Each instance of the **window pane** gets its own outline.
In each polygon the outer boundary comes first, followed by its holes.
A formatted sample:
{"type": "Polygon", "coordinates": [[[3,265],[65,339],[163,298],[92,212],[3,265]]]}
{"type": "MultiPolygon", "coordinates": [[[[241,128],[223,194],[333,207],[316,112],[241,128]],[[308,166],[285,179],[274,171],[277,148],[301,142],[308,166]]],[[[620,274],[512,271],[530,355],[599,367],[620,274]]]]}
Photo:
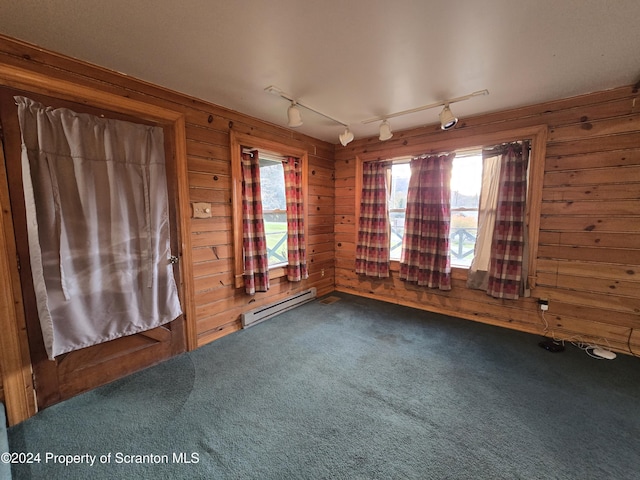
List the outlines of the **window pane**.
{"type": "Polygon", "coordinates": [[[470,208],[477,209],[478,206],[482,174],[482,158],[480,154],[470,156],[458,157],[454,158],[453,163],[451,183],[451,208],[470,208]]]}
{"type": "Polygon", "coordinates": [[[261,190],[263,210],[286,210],[286,203],[284,179],[284,173],[282,163],[268,161],[260,159],[261,190]]]}
{"type": "Polygon", "coordinates": [[[268,253],[268,262],[270,267],[287,263],[287,234],[286,203],[284,179],[284,175],[282,163],[261,159],[260,163],[261,185],[261,190],[265,230],[268,253]]]}
{"type": "Polygon", "coordinates": [[[404,233],[405,212],[409,180],[410,176],[410,167],[409,163],[403,163],[401,164],[394,164],[391,169],[392,173],[391,188],[389,206],[389,214],[391,231],[390,240],[390,258],[398,261],[401,257],[402,240],[404,233]]]}
{"type": "Polygon", "coordinates": [[[456,157],[453,162],[451,185],[451,216],[450,239],[451,261],[452,266],[468,268],[471,264],[477,231],[478,208],[482,174],[482,161],[481,152],[475,154],[456,157]]]}

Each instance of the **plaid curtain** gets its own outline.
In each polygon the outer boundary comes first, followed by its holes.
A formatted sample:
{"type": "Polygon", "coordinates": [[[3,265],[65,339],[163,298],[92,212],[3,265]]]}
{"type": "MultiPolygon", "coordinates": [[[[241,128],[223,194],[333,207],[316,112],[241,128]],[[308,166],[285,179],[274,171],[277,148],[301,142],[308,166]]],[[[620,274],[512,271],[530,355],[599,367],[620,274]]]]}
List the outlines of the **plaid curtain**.
{"type": "Polygon", "coordinates": [[[449,154],[420,157],[411,160],[411,175],[408,188],[404,235],[399,278],[423,286],[445,290],[451,290],[449,243],[450,221],[450,183],[454,153],[449,154]]]}
{"type": "Polygon", "coordinates": [[[288,254],[287,277],[289,281],[299,281],[308,278],[308,270],[306,258],[306,248],[304,232],[304,210],[302,190],[302,169],[301,162],[296,158],[292,157],[288,157],[282,162],[284,173],[286,202],[287,218],[287,246],[288,254]]]}
{"type": "Polygon", "coordinates": [[[242,184],[243,228],[244,270],[245,292],[252,296],[256,291],[265,292],[269,289],[268,259],[262,207],[260,183],[260,167],[258,151],[255,150],[249,153],[242,152],[242,184]]]}
{"type": "Polygon", "coordinates": [[[363,166],[363,177],[359,219],[355,269],[356,273],[374,277],[389,277],[390,246],[389,241],[389,222],[387,198],[387,183],[386,179],[388,168],[388,164],[384,162],[365,162],[363,166]]]}
{"type": "Polygon", "coordinates": [[[528,144],[513,143],[503,147],[504,151],[501,158],[500,175],[500,183],[494,232],[491,247],[487,293],[495,298],[518,299],[522,285],[523,262],[525,246],[525,214],[527,190],[527,177],[528,149],[528,144]]]}

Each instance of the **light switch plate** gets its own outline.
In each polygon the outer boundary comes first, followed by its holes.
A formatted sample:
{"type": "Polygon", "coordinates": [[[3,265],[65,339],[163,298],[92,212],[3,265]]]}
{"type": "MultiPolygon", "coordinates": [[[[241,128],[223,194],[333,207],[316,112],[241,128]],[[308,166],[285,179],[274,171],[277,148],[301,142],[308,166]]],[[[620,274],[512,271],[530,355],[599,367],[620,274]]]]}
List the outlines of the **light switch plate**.
{"type": "Polygon", "coordinates": [[[199,203],[192,203],[193,211],[193,218],[211,218],[212,214],[211,213],[211,203],[197,202],[199,203]]]}

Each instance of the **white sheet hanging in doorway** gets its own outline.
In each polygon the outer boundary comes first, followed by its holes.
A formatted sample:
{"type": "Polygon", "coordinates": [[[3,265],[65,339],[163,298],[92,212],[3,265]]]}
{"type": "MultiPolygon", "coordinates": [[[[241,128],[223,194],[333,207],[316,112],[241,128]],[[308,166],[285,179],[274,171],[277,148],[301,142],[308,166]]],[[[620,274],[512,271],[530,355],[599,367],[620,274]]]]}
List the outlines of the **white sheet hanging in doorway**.
{"type": "Polygon", "coordinates": [[[150,329],[174,320],[182,313],[171,264],[170,237],[163,132],[161,128],[76,113],[70,110],[46,107],[25,97],[15,97],[22,134],[22,164],[31,266],[43,338],[50,359],[67,352],[150,329]]]}

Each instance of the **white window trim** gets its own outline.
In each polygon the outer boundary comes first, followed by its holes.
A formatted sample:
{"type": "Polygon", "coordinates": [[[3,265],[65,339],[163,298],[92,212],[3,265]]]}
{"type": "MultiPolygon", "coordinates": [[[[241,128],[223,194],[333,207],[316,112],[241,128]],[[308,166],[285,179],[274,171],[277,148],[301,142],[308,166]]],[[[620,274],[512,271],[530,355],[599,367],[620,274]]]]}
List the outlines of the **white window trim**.
{"type": "MultiPolygon", "coordinates": [[[[259,159],[268,161],[275,165],[279,163],[281,164],[285,159],[285,157],[281,155],[275,154],[271,152],[261,152],[258,149],[259,155],[259,159]]],[[[269,210],[262,208],[263,216],[270,214],[286,214],[286,190],[285,193],[285,209],[275,209],[269,210]]],[[[271,263],[267,266],[269,270],[287,266],[287,261],[283,261],[278,263],[271,263]]],[[[284,187],[284,171],[282,176],[283,185],[284,187]]],[[[265,227],[267,222],[265,220],[265,227]]],[[[261,184],[263,181],[261,179],[261,184]]],[[[265,236],[267,233],[265,231],[265,236]]]]}

